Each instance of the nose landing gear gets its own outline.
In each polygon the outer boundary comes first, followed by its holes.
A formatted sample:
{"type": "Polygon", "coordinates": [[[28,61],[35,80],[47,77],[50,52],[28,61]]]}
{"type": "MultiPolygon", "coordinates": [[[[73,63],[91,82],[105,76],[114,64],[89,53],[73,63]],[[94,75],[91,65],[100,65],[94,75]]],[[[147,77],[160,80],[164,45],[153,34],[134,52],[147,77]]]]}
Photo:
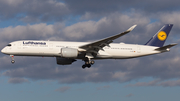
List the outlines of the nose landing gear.
{"type": "Polygon", "coordinates": [[[14,56],[15,55],[10,55],[11,59],[12,59],[11,63],[14,64],[15,63],[14,56]]]}

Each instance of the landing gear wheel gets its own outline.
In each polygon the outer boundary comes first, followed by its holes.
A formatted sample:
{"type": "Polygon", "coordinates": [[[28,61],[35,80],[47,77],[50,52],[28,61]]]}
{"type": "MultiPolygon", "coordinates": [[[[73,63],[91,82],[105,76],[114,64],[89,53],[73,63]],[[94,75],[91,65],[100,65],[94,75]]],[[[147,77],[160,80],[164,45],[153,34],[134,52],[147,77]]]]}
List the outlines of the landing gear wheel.
{"type": "Polygon", "coordinates": [[[93,61],[89,62],[93,65],[95,62],[93,61]]]}
{"type": "Polygon", "coordinates": [[[87,61],[86,60],[85,65],[89,64],[89,61],[87,61]]]}
{"type": "Polygon", "coordinates": [[[86,67],[86,65],[82,65],[82,68],[85,69],[86,67]]]}
{"type": "Polygon", "coordinates": [[[90,68],[92,66],[89,64],[87,64],[87,67],[90,68]]]}
{"type": "Polygon", "coordinates": [[[90,68],[91,66],[91,64],[86,64],[82,65],[82,68],[85,69],[86,67],[90,68]]]}
{"type": "Polygon", "coordinates": [[[16,62],[13,60],[10,62],[13,64],[16,62]]]}

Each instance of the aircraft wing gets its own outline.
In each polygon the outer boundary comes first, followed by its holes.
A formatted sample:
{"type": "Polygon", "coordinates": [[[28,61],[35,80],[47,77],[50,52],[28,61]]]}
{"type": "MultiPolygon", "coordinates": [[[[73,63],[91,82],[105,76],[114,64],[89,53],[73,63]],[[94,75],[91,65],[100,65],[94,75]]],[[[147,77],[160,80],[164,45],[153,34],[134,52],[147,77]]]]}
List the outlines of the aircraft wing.
{"type": "Polygon", "coordinates": [[[133,26],[129,28],[129,29],[124,32],[110,37],[99,40],[85,45],[78,47],[84,49],[88,52],[91,53],[96,53],[96,55],[99,50],[103,50],[103,47],[108,46],[110,46],[108,45],[114,41],[112,40],[114,40],[132,31],[137,25],[133,25],[133,26]]]}

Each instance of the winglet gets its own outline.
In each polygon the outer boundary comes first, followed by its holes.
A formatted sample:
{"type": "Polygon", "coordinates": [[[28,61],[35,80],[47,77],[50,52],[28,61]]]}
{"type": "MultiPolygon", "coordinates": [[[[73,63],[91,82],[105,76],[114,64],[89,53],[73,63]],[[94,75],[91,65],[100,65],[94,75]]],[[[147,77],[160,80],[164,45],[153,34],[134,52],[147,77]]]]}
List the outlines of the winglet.
{"type": "Polygon", "coordinates": [[[127,31],[131,31],[138,25],[134,25],[127,30],[127,31]]]}

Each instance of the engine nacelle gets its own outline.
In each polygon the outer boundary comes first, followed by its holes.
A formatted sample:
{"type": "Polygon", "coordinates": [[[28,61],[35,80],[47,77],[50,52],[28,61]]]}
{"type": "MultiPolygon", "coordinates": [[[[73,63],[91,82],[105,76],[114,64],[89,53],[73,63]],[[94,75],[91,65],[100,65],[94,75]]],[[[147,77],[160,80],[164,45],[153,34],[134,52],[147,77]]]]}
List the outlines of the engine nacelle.
{"type": "Polygon", "coordinates": [[[61,57],[68,58],[76,58],[78,55],[78,50],[73,48],[62,48],[61,51],[61,57]]]}
{"type": "Polygon", "coordinates": [[[60,65],[69,65],[76,61],[75,59],[70,59],[58,57],[56,57],[57,64],[60,65]]]}

